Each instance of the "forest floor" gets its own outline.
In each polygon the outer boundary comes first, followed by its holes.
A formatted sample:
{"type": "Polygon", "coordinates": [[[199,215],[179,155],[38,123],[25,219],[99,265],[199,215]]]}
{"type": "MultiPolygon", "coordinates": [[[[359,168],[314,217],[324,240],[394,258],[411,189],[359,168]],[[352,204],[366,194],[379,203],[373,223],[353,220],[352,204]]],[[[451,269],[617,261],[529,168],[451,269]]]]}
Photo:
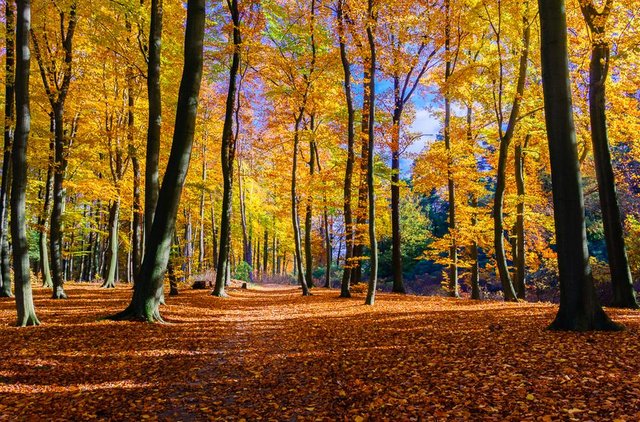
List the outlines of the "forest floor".
{"type": "Polygon", "coordinates": [[[353,299],[338,299],[338,291],[315,288],[313,297],[302,297],[297,288],[272,286],[230,290],[230,299],[213,298],[207,290],[183,290],[178,297],[169,297],[162,310],[168,324],[99,321],[99,318],[125,308],[132,291],[126,286],[106,291],[93,285],[68,283],[69,300],[50,300],[48,290],[35,288],[36,308],[43,326],[23,328],[11,327],[15,316],[13,299],[0,299],[0,420],[155,420],[205,420],[209,419],[252,420],[444,420],[448,419],[521,420],[640,420],[640,312],[609,309],[611,316],[628,327],[625,332],[573,334],[546,331],[557,309],[551,304],[518,304],[379,294],[374,307],[363,306],[363,294],[355,294],[353,299]]]}

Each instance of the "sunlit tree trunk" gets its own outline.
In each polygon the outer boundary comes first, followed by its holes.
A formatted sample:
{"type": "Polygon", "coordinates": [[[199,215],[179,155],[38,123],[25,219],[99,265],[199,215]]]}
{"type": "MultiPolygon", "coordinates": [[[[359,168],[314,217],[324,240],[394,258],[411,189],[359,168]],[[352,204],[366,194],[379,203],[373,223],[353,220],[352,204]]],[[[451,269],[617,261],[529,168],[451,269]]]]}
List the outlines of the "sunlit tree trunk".
{"type": "Polygon", "coordinates": [[[116,282],[118,262],[118,231],[119,221],[120,199],[114,200],[109,208],[109,220],[108,227],[109,233],[107,257],[108,262],[107,269],[107,273],[106,273],[101,287],[106,288],[115,288],[116,282]]]}
{"type": "Polygon", "coordinates": [[[31,0],[17,0],[16,60],[15,92],[16,98],[16,124],[15,135],[12,150],[12,161],[13,171],[11,195],[11,229],[15,294],[17,313],[17,326],[39,325],[39,321],[36,315],[33,300],[30,279],[30,270],[26,229],[26,218],[25,214],[26,202],[27,172],[27,145],[30,129],[30,105],[29,90],[30,60],[29,37],[31,18],[31,0]]]}
{"type": "Polygon", "coordinates": [[[164,300],[163,281],[170,255],[175,229],[176,218],[181,195],[188,169],[194,137],[198,100],[202,75],[204,29],[206,19],[205,0],[189,0],[187,6],[187,20],[185,33],[184,66],[180,85],[172,146],[165,174],[159,195],[150,237],[131,302],[125,310],[110,318],[141,320],[150,322],[162,321],[158,307],[164,300]]]}
{"type": "MultiPolygon", "coordinates": [[[[313,274],[312,232],[313,200],[312,193],[314,188],[311,188],[307,197],[305,215],[305,245],[304,249],[305,253],[305,266],[307,283],[310,288],[314,287],[313,274]]],[[[315,173],[316,154],[314,135],[315,129],[315,116],[312,114],[310,118],[310,125],[311,139],[309,143],[309,173],[312,187],[315,173]]]]}
{"type": "Polygon", "coordinates": [[[570,84],[567,44],[567,27],[564,0],[539,0],[541,35],[541,51],[542,75],[546,123],[551,165],[553,201],[560,288],[560,305],[558,313],[550,328],[557,330],[585,331],[592,330],[615,330],[621,328],[609,319],[601,307],[594,287],[587,246],[581,174],[578,161],[570,84]]]}
{"type": "Polygon", "coordinates": [[[515,231],[516,239],[516,245],[514,259],[516,269],[514,283],[518,299],[526,299],[525,279],[526,263],[525,238],[525,226],[524,222],[525,212],[525,175],[524,166],[525,152],[531,135],[527,134],[523,143],[519,142],[515,148],[515,174],[518,199],[515,231]]]}

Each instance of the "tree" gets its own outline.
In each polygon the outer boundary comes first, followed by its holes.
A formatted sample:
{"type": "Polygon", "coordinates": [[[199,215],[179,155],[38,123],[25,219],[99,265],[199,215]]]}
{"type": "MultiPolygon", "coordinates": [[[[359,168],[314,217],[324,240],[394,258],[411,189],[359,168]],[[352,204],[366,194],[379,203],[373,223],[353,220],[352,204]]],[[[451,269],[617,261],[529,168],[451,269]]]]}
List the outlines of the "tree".
{"type": "Polygon", "coordinates": [[[618,307],[636,309],[640,307],[637,302],[627,256],[624,239],[624,233],[620,209],[618,202],[616,184],[611,158],[606,119],[606,96],[605,89],[609,66],[609,46],[605,32],[605,27],[613,5],[613,0],[606,0],[603,7],[602,11],[598,11],[592,0],[582,0],[580,4],[581,10],[587,24],[591,41],[591,56],[589,72],[589,111],[591,127],[591,136],[602,216],[610,270],[613,293],[613,306],[618,307]]]}
{"type": "Polygon", "coordinates": [[[163,19],[163,0],[151,0],[151,10],[149,40],[149,50],[147,62],[148,66],[147,83],[149,114],[148,112],[148,120],[145,173],[145,203],[144,207],[145,233],[145,245],[149,246],[150,237],[159,191],[159,157],[162,122],[162,103],[160,75],[163,19]]]}
{"type": "Polygon", "coordinates": [[[365,301],[365,305],[373,305],[375,301],[375,294],[377,282],[378,260],[378,251],[376,235],[376,211],[375,196],[374,173],[374,155],[375,151],[374,146],[375,104],[375,82],[376,58],[375,33],[375,26],[377,22],[377,11],[374,4],[376,0],[368,0],[366,29],[369,52],[369,70],[368,68],[369,79],[365,80],[366,88],[369,92],[370,100],[368,115],[367,139],[368,143],[367,168],[367,189],[369,208],[368,218],[369,225],[370,271],[367,294],[365,301]]]}
{"type": "Polygon", "coordinates": [[[220,237],[215,286],[212,295],[222,297],[227,296],[224,290],[227,270],[229,266],[230,238],[232,211],[233,165],[235,156],[236,146],[233,127],[233,121],[237,98],[237,81],[240,65],[241,53],[240,48],[242,41],[240,23],[240,15],[237,0],[227,0],[227,5],[232,18],[233,28],[232,32],[233,46],[232,60],[229,72],[229,83],[226,102],[224,124],[222,132],[221,157],[221,163],[223,178],[223,198],[221,212],[220,237]]]}
{"type": "Polygon", "coordinates": [[[40,325],[35,312],[30,281],[30,272],[25,212],[27,179],[27,146],[30,129],[30,103],[29,90],[30,60],[29,37],[31,21],[31,0],[17,0],[16,59],[15,93],[16,103],[16,125],[14,141],[12,149],[12,160],[13,170],[11,200],[11,227],[15,294],[17,310],[17,326],[23,326],[40,325]]]}
{"type": "Polygon", "coordinates": [[[541,32],[541,50],[545,117],[551,165],[552,187],[560,288],[560,305],[558,313],[550,328],[556,330],[584,331],[593,330],[619,330],[621,326],[612,322],[603,310],[596,295],[587,249],[582,184],[576,145],[576,135],[573,117],[569,75],[569,68],[567,46],[567,27],[564,0],[539,0],[541,32]]]}
{"type": "Polygon", "coordinates": [[[50,45],[45,35],[45,49],[41,50],[37,34],[33,29],[31,31],[34,49],[44,88],[49,101],[53,116],[55,139],[55,147],[53,175],[53,202],[50,231],[51,267],[53,279],[53,290],[52,299],[63,299],[67,297],[63,286],[64,282],[62,256],[62,241],[63,236],[62,217],[65,200],[64,180],[67,167],[71,136],[65,126],[65,103],[72,78],[73,48],[73,40],[77,23],[77,2],[73,1],[70,5],[68,15],[54,3],[55,7],[59,9],[60,29],[60,42],[62,49],[62,63],[57,63],[58,59],[53,52],[57,49],[50,45]],[[59,74],[57,68],[62,69],[59,74]],[[65,19],[67,22],[65,31],[65,19]]]}
{"type": "Polygon", "coordinates": [[[15,3],[11,0],[6,0],[5,5],[6,45],[5,68],[5,109],[3,163],[2,168],[2,179],[0,189],[0,297],[12,297],[11,288],[8,235],[8,215],[10,176],[11,150],[14,136],[15,114],[14,110],[15,102],[15,88],[14,84],[15,72],[15,3]]]}
{"type": "Polygon", "coordinates": [[[178,97],[175,125],[172,146],[165,174],[159,194],[148,246],[145,252],[143,261],[131,302],[127,309],[109,318],[117,320],[128,319],[152,322],[163,322],[158,307],[163,301],[164,276],[170,255],[175,229],[176,218],[181,195],[189,165],[194,135],[199,93],[202,76],[204,28],[206,19],[205,0],[189,0],[187,4],[187,17],[184,47],[184,67],[178,97]]]}

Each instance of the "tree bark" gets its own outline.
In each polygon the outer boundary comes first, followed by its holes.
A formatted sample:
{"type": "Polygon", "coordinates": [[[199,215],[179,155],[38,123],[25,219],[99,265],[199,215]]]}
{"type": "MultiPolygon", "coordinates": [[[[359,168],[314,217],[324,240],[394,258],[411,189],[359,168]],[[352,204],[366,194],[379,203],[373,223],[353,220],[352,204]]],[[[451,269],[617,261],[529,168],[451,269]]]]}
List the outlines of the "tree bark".
{"type": "Polygon", "coordinates": [[[352,262],[350,262],[354,246],[353,237],[352,196],[352,187],[353,171],[355,160],[354,148],[355,138],[355,111],[353,103],[353,99],[351,81],[351,67],[347,53],[345,28],[344,27],[344,15],[343,10],[344,0],[338,0],[337,19],[341,60],[344,76],[344,88],[345,100],[347,108],[347,156],[343,192],[344,218],[345,241],[346,247],[340,297],[350,298],[350,285],[352,262]]]}
{"type": "Polygon", "coordinates": [[[199,239],[198,269],[201,274],[206,268],[205,261],[205,213],[205,202],[206,196],[205,186],[207,179],[206,147],[204,140],[202,146],[202,189],[200,201],[200,216],[199,239]]]}
{"type": "Polygon", "coordinates": [[[39,325],[39,321],[36,315],[33,300],[30,279],[30,270],[26,229],[26,218],[25,213],[27,177],[27,146],[30,129],[30,102],[29,91],[30,59],[29,38],[31,18],[31,0],[17,0],[16,60],[15,94],[16,98],[16,124],[15,135],[12,150],[12,161],[13,171],[11,195],[11,228],[15,294],[17,313],[17,326],[24,326],[39,325]]]}
{"type": "Polygon", "coordinates": [[[550,328],[556,330],[584,331],[593,330],[621,330],[621,326],[612,322],[602,308],[595,292],[587,247],[582,182],[576,147],[576,135],[573,117],[567,45],[567,27],[564,0],[539,0],[541,32],[541,55],[545,116],[551,164],[554,211],[560,287],[560,305],[558,313],[550,328]]]}
{"type": "MultiPolygon", "coordinates": [[[[309,191],[306,203],[305,218],[305,228],[304,241],[306,280],[309,288],[314,287],[313,274],[312,232],[313,199],[312,193],[313,191],[313,186],[309,191]]],[[[309,143],[309,173],[312,187],[315,173],[315,164],[316,160],[315,151],[315,142],[314,138],[315,134],[315,117],[312,113],[311,118],[310,129],[312,138],[309,143]]]]}
{"type": "Polygon", "coordinates": [[[613,1],[607,0],[601,13],[597,11],[591,0],[580,3],[583,14],[590,29],[592,40],[589,79],[589,104],[591,131],[591,136],[598,187],[610,271],[613,296],[612,306],[622,308],[639,309],[634,289],[625,246],[623,223],[617,197],[616,183],[611,158],[606,119],[606,80],[608,75],[609,59],[609,45],[605,37],[605,26],[613,1]]]}
{"type": "Polygon", "coordinates": [[[221,163],[223,178],[223,197],[221,215],[219,252],[218,257],[215,286],[212,295],[225,298],[225,283],[230,251],[230,224],[232,216],[232,208],[233,163],[235,152],[233,129],[233,119],[236,100],[237,82],[241,56],[241,45],[240,18],[237,0],[229,0],[227,1],[233,24],[233,43],[234,47],[230,71],[225,113],[222,136],[221,155],[221,163]]]}
{"type": "Polygon", "coordinates": [[[9,199],[11,164],[11,151],[14,137],[15,121],[15,88],[14,84],[15,76],[15,3],[11,0],[5,0],[5,25],[6,30],[5,37],[5,101],[4,140],[2,175],[2,179],[0,187],[0,297],[12,297],[10,267],[10,256],[8,239],[9,199]]]}
{"type": "Polygon", "coordinates": [[[299,283],[301,285],[303,297],[310,295],[309,289],[305,278],[305,274],[302,257],[302,248],[301,241],[300,226],[297,206],[298,208],[297,184],[296,179],[298,158],[300,125],[302,117],[302,112],[300,112],[299,117],[296,119],[294,131],[294,136],[293,159],[291,174],[291,216],[294,235],[295,257],[295,261],[299,283]]]}
{"type": "Polygon", "coordinates": [[[367,295],[365,301],[365,305],[373,305],[375,301],[375,295],[377,284],[378,260],[378,254],[376,234],[376,215],[375,196],[374,173],[374,136],[375,114],[375,86],[376,52],[374,34],[377,17],[377,13],[374,9],[374,0],[368,0],[368,13],[369,21],[366,28],[370,56],[368,88],[370,99],[367,133],[368,148],[367,163],[367,192],[369,207],[368,219],[369,233],[370,259],[370,272],[367,295]]]}
{"type": "Polygon", "coordinates": [[[159,305],[164,302],[163,281],[170,255],[176,220],[181,194],[188,169],[194,137],[198,100],[202,75],[204,29],[206,13],[205,0],[189,0],[187,7],[187,19],[185,35],[184,64],[182,79],[180,85],[172,147],[162,185],[159,194],[149,241],[130,305],[124,311],[111,317],[113,319],[129,319],[153,322],[162,320],[159,310],[159,305]]]}
{"type": "Polygon", "coordinates": [[[64,288],[64,284],[62,262],[62,240],[63,236],[62,223],[62,219],[65,197],[63,182],[66,168],[66,138],[63,127],[64,117],[64,113],[63,108],[58,106],[54,109],[55,131],[55,146],[53,178],[53,204],[50,223],[50,237],[51,265],[53,284],[53,288],[52,299],[62,299],[67,298],[64,288]]]}
{"type": "Polygon", "coordinates": [[[108,251],[108,261],[107,272],[101,287],[106,288],[115,288],[116,282],[118,263],[118,230],[119,220],[120,200],[118,199],[111,204],[109,211],[109,228],[108,251]]]}
{"type": "Polygon", "coordinates": [[[518,299],[524,300],[526,296],[525,276],[526,268],[525,233],[525,226],[524,222],[525,212],[525,180],[524,161],[525,155],[524,151],[527,147],[531,135],[527,133],[524,143],[517,143],[515,150],[515,166],[516,184],[518,197],[517,210],[517,214],[515,230],[516,236],[516,253],[514,256],[515,265],[516,269],[515,274],[515,287],[518,299]]]}
{"type": "Polygon", "coordinates": [[[163,16],[163,0],[151,0],[149,46],[147,88],[148,92],[148,107],[149,105],[145,174],[145,207],[144,211],[145,233],[145,247],[149,247],[150,235],[159,193],[159,156],[162,121],[162,103],[160,77],[163,16]]]}

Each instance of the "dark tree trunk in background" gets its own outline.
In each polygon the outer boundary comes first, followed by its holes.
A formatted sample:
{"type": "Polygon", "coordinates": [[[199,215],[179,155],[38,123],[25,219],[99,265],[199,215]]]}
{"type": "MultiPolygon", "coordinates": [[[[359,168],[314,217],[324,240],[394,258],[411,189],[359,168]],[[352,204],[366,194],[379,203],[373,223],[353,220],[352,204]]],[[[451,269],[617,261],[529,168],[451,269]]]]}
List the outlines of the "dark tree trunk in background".
{"type": "Polygon", "coordinates": [[[155,210],[157,204],[159,191],[159,153],[161,136],[162,116],[162,104],[160,79],[161,61],[161,51],[163,11],[163,0],[151,0],[149,43],[148,70],[147,84],[149,109],[146,154],[145,177],[145,203],[144,207],[145,239],[145,246],[149,247],[150,236],[155,210]]]}
{"type": "Polygon", "coordinates": [[[235,152],[233,121],[237,88],[237,78],[239,71],[241,56],[241,46],[240,17],[237,0],[228,0],[227,2],[233,25],[233,43],[234,47],[230,72],[222,137],[221,154],[221,162],[223,181],[223,196],[221,212],[220,237],[215,286],[212,295],[225,298],[225,285],[228,281],[227,277],[230,254],[230,226],[232,214],[233,163],[235,152]]]}
{"type": "Polygon", "coordinates": [[[323,287],[327,288],[331,288],[332,261],[332,243],[331,226],[329,221],[328,212],[326,204],[326,196],[325,199],[325,204],[323,212],[324,227],[325,235],[326,260],[327,262],[326,267],[325,278],[325,282],[323,287]]]}
{"type": "Polygon", "coordinates": [[[159,194],[149,241],[130,305],[122,312],[110,318],[115,319],[131,319],[151,322],[162,321],[158,306],[164,301],[163,281],[170,255],[177,213],[181,195],[189,165],[194,136],[199,92],[202,75],[204,29],[205,25],[205,0],[189,0],[187,7],[187,19],[185,35],[184,66],[180,85],[172,146],[164,178],[159,194]]]}
{"type": "Polygon", "coordinates": [[[294,237],[294,241],[295,251],[294,255],[295,261],[295,266],[299,282],[302,288],[302,294],[306,296],[310,295],[303,265],[302,254],[302,249],[300,229],[300,224],[298,214],[298,205],[297,186],[296,179],[298,158],[300,125],[302,118],[302,110],[295,121],[294,137],[293,160],[291,174],[291,214],[294,237]]]}
{"type": "Polygon", "coordinates": [[[31,0],[17,0],[16,60],[15,92],[16,98],[16,125],[14,141],[12,149],[12,161],[13,171],[11,195],[11,226],[14,278],[15,294],[17,313],[17,326],[39,325],[39,321],[36,315],[33,300],[30,279],[30,271],[25,211],[26,205],[27,167],[27,145],[30,129],[30,106],[29,89],[30,61],[29,38],[31,18],[31,0]]]}
{"type": "Polygon", "coordinates": [[[15,73],[15,4],[13,0],[5,0],[5,7],[6,40],[5,47],[5,106],[3,159],[2,172],[2,179],[0,189],[0,297],[12,297],[10,267],[10,256],[8,240],[9,198],[11,152],[14,136],[15,114],[14,110],[15,102],[15,89],[14,85],[15,73]]]}
{"type": "Polygon", "coordinates": [[[264,233],[263,250],[262,276],[263,277],[267,276],[268,258],[268,242],[269,240],[268,235],[268,231],[265,227],[264,233]]]}
{"type": "Polygon", "coordinates": [[[65,135],[63,127],[63,108],[55,108],[54,113],[56,138],[55,145],[53,180],[53,204],[50,223],[50,239],[51,265],[53,284],[53,291],[52,298],[57,299],[63,299],[67,297],[63,286],[64,284],[62,262],[62,240],[63,236],[62,223],[65,195],[63,184],[67,161],[65,155],[66,144],[65,135]]]}
{"type": "Polygon", "coordinates": [[[377,13],[374,8],[374,0],[368,0],[368,13],[369,20],[366,30],[370,55],[368,88],[370,100],[367,134],[368,147],[367,164],[367,192],[369,207],[368,219],[369,233],[370,261],[370,274],[367,295],[365,301],[365,305],[373,305],[375,301],[375,295],[377,284],[378,260],[378,252],[376,234],[376,217],[375,196],[374,173],[374,144],[375,108],[375,81],[376,59],[376,52],[374,35],[377,18],[377,13]]]}
{"type": "Polygon", "coordinates": [[[613,293],[613,299],[612,306],[622,308],[639,309],[634,289],[625,246],[623,222],[618,202],[615,178],[612,163],[607,130],[606,115],[606,80],[608,76],[609,60],[610,55],[608,42],[605,36],[605,26],[613,4],[613,0],[606,0],[602,13],[598,11],[591,0],[580,2],[583,15],[590,29],[592,41],[589,80],[589,105],[591,129],[591,136],[598,187],[613,293]]]}
{"type": "Polygon", "coordinates": [[[541,55],[545,116],[551,163],[553,199],[560,287],[560,305],[558,313],[550,328],[556,330],[586,331],[591,330],[614,330],[622,328],[610,320],[603,310],[595,292],[587,247],[581,173],[577,156],[576,135],[573,118],[567,45],[567,27],[564,0],[539,0],[541,32],[541,55]]]}
{"type": "Polygon", "coordinates": [[[200,216],[199,239],[198,269],[201,274],[206,268],[205,261],[205,252],[206,248],[205,243],[205,223],[204,221],[205,217],[206,193],[205,186],[207,179],[206,149],[206,144],[203,140],[202,151],[202,189],[200,201],[200,216]]]}
{"type": "Polygon", "coordinates": [[[239,199],[241,223],[243,239],[243,259],[251,268],[249,271],[249,281],[253,282],[253,268],[256,268],[253,261],[254,255],[252,249],[252,239],[249,232],[250,228],[248,227],[245,200],[245,195],[243,183],[242,169],[240,159],[238,159],[238,181],[239,199]]]}
{"type": "MultiPolygon", "coordinates": [[[[304,241],[306,280],[309,288],[314,287],[313,274],[312,232],[313,200],[312,194],[313,190],[313,186],[307,196],[305,215],[305,230],[304,241]]],[[[315,118],[312,113],[310,120],[310,129],[312,138],[309,144],[309,173],[312,186],[314,181],[316,159],[315,152],[315,118]]]]}
{"type": "Polygon", "coordinates": [[[355,136],[355,112],[354,108],[351,81],[351,67],[347,53],[344,13],[343,10],[344,0],[338,0],[337,15],[337,19],[341,60],[344,76],[344,87],[345,99],[347,107],[347,156],[343,192],[345,247],[346,247],[340,297],[350,297],[350,285],[352,262],[350,262],[354,245],[353,238],[352,195],[352,187],[353,171],[355,160],[354,148],[355,136]]]}

